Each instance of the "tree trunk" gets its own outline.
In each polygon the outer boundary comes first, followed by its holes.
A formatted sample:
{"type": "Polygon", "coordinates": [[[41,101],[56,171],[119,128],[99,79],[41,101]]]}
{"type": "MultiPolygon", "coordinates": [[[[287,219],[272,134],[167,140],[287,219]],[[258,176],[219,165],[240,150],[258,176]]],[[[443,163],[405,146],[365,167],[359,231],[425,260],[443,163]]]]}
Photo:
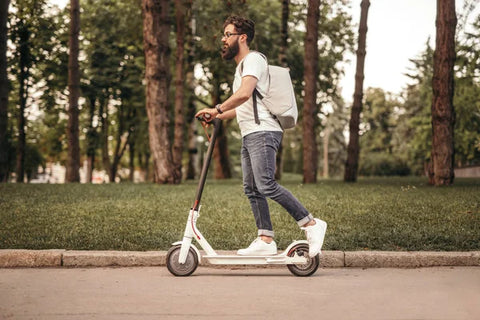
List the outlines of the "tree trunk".
{"type": "Polygon", "coordinates": [[[86,178],[86,183],[92,183],[93,179],[93,174],[95,158],[93,154],[92,156],[88,156],[87,159],[86,178]]]}
{"type": "Polygon", "coordinates": [[[437,0],[436,41],[436,48],[434,54],[434,64],[432,84],[433,92],[433,100],[431,109],[432,115],[432,151],[431,155],[433,176],[430,183],[436,186],[453,184],[454,178],[454,135],[455,113],[453,104],[454,86],[454,65],[456,56],[455,49],[455,32],[457,21],[455,9],[455,0],[437,0]]]}
{"type": "Polygon", "coordinates": [[[366,53],[366,40],[368,11],[370,4],[369,0],[362,0],[361,5],[361,16],[360,20],[356,70],[354,99],[349,126],[349,130],[350,134],[349,138],[349,142],[347,150],[347,159],[345,167],[344,180],[346,182],[356,182],[357,176],[360,146],[359,145],[359,131],[360,115],[362,111],[363,88],[364,72],[364,65],[366,53]]]}
{"type": "Polygon", "coordinates": [[[16,155],[16,183],[24,183],[25,171],[24,165],[25,163],[25,145],[26,141],[25,134],[25,127],[26,123],[25,114],[26,103],[28,96],[28,81],[29,77],[30,53],[29,43],[30,33],[27,27],[22,23],[20,27],[20,57],[19,70],[20,68],[19,77],[19,97],[20,103],[17,117],[18,137],[16,155]]]}
{"type": "Polygon", "coordinates": [[[315,120],[317,112],[317,106],[316,102],[317,92],[316,86],[318,71],[318,28],[320,0],[308,0],[307,27],[305,43],[305,51],[304,70],[305,92],[303,112],[303,183],[315,183],[317,180],[317,152],[317,148],[315,130],[315,120]]]}
{"type": "Polygon", "coordinates": [[[151,155],[149,151],[147,151],[145,155],[144,173],[144,180],[146,181],[150,181],[150,157],[151,155]]]}
{"type": "Polygon", "coordinates": [[[279,50],[279,62],[281,66],[286,67],[287,67],[287,54],[286,56],[288,45],[288,28],[289,8],[289,4],[290,0],[282,0],[282,9],[281,32],[281,44],[279,50]]]}
{"type": "Polygon", "coordinates": [[[78,101],[80,93],[80,79],[78,58],[79,52],[80,13],[79,0],[70,0],[70,18],[69,51],[68,77],[69,100],[67,137],[68,141],[68,154],[66,170],[66,182],[79,182],[80,178],[79,174],[80,162],[79,131],[79,112],[78,101]]]}
{"type": "Polygon", "coordinates": [[[115,146],[113,154],[113,160],[110,167],[109,176],[111,182],[115,182],[116,176],[118,169],[118,165],[123,154],[126,148],[128,139],[122,139],[125,127],[125,123],[124,110],[125,107],[122,102],[119,106],[117,112],[117,122],[118,124],[116,137],[115,142],[115,146]],[[122,146],[123,143],[123,148],[122,146]]]}
{"type": "Polygon", "coordinates": [[[161,184],[169,183],[169,184],[181,183],[181,176],[177,175],[174,167],[170,141],[168,133],[169,123],[168,113],[169,75],[169,41],[170,25],[168,20],[169,0],[142,0],[143,24],[144,47],[146,67],[145,75],[147,84],[146,87],[146,106],[149,123],[149,136],[150,148],[154,161],[155,182],[161,184]]]}
{"type": "Polygon", "coordinates": [[[175,175],[181,178],[182,176],[182,163],[184,144],[185,121],[184,112],[184,70],[183,66],[184,62],[184,50],[185,28],[185,15],[186,9],[184,0],[175,0],[176,18],[177,33],[176,36],[177,44],[176,53],[175,86],[175,123],[174,128],[173,157],[173,161],[175,169],[175,175]]]}
{"type": "Polygon", "coordinates": [[[3,0],[0,5],[0,182],[8,182],[9,168],[9,148],[7,131],[8,133],[8,106],[9,84],[7,74],[7,29],[8,9],[10,0],[3,0]]]}
{"type": "Polygon", "coordinates": [[[217,137],[213,156],[215,160],[214,177],[216,179],[228,179],[232,177],[230,163],[229,158],[228,141],[226,131],[227,133],[225,122],[220,123],[220,128],[218,132],[218,137],[217,137]]]}
{"type": "Polygon", "coordinates": [[[134,182],[134,175],[135,167],[134,163],[135,153],[135,141],[134,139],[130,139],[129,144],[129,180],[130,182],[134,182]]]}
{"type": "Polygon", "coordinates": [[[89,125],[87,133],[87,149],[86,153],[87,157],[87,165],[86,182],[91,184],[93,177],[93,173],[95,161],[95,154],[97,145],[97,141],[98,137],[96,129],[94,125],[96,98],[91,96],[89,98],[89,125]]]}
{"type": "Polygon", "coordinates": [[[329,146],[330,128],[326,127],[324,131],[323,144],[323,178],[328,179],[329,177],[329,146]]]}
{"type": "MultiPolygon", "coordinates": [[[[288,29],[289,7],[289,0],[282,0],[282,9],[281,32],[281,44],[279,52],[279,57],[278,57],[280,65],[287,68],[287,54],[286,56],[288,45],[288,29]]],[[[283,148],[283,138],[280,143],[279,148],[276,155],[276,161],[275,178],[280,181],[281,178],[283,166],[282,164],[283,148]]]]}
{"type": "Polygon", "coordinates": [[[195,95],[194,96],[195,82],[194,74],[195,62],[195,28],[196,30],[195,20],[190,6],[187,11],[189,23],[187,43],[188,45],[188,51],[186,81],[189,89],[188,92],[188,110],[186,120],[188,124],[188,166],[186,176],[187,181],[195,179],[198,165],[198,147],[197,138],[198,134],[197,129],[197,119],[193,116],[196,112],[196,106],[194,101],[195,95]]]}
{"type": "MultiPolygon", "coordinates": [[[[214,179],[228,179],[232,177],[229,156],[228,145],[228,141],[226,133],[225,124],[224,120],[220,125],[216,142],[213,153],[214,164],[214,179]]],[[[214,106],[220,103],[220,83],[216,80],[214,86],[214,91],[212,100],[214,106]]],[[[218,76],[213,78],[218,79],[218,76]]]]}
{"type": "MultiPolygon", "coordinates": [[[[103,168],[110,178],[111,165],[109,155],[109,126],[108,115],[109,117],[108,110],[108,99],[102,98],[100,101],[100,108],[99,113],[101,121],[101,138],[102,160],[103,168]]],[[[114,182],[110,180],[109,182],[114,182]]]]}
{"type": "Polygon", "coordinates": [[[186,177],[187,180],[191,180],[195,179],[196,174],[197,170],[198,152],[197,141],[197,134],[196,127],[197,129],[196,119],[190,120],[190,125],[188,131],[188,152],[189,156],[187,172],[186,177]]]}

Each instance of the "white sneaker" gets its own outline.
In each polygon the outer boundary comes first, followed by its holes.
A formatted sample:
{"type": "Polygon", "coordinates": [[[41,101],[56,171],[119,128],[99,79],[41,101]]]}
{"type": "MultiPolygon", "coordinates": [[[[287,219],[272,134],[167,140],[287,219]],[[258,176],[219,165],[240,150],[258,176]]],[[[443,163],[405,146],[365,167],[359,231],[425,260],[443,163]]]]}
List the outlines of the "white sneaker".
{"type": "Polygon", "coordinates": [[[309,256],[313,258],[314,257],[321,252],[327,227],[327,223],[319,219],[315,218],[316,225],[304,227],[301,230],[305,230],[307,238],[309,245],[309,256]]]}
{"type": "Polygon", "coordinates": [[[248,256],[267,255],[273,255],[277,254],[277,246],[274,240],[270,243],[267,243],[264,241],[259,237],[253,241],[248,248],[243,249],[239,249],[237,252],[238,255],[248,256]]]}

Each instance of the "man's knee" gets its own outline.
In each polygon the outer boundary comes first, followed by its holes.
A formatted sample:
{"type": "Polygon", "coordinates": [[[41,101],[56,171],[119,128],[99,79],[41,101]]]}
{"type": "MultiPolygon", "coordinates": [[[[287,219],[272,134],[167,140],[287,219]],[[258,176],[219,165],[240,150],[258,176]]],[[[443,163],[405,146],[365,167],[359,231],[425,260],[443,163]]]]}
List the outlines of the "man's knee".
{"type": "Polygon", "coordinates": [[[256,189],[253,185],[246,183],[243,184],[244,193],[247,197],[255,195],[258,191],[256,193],[256,189]]]}
{"type": "Polygon", "coordinates": [[[279,187],[278,183],[275,180],[271,179],[273,180],[268,180],[262,182],[258,187],[258,191],[263,195],[270,198],[271,197],[275,196],[278,193],[279,187]]]}

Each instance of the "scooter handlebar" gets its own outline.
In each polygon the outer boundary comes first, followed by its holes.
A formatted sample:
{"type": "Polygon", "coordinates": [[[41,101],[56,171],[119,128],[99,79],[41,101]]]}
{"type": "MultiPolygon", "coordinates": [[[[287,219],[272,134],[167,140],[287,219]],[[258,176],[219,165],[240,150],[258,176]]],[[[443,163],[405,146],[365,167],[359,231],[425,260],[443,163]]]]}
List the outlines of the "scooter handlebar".
{"type": "Polygon", "coordinates": [[[205,124],[212,124],[215,126],[217,126],[221,121],[220,119],[216,118],[212,119],[212,117],[210,114],[206,113],[205,113],[201,115],[196,117],[197,120],[205,124]]]}
{"type": "Polygon", "coordinates": [[[208,113],[205,113],[201,115],[196,117],[198,121],[203,122],[208,122],[212,121],[210,120],[212,116],[208,113]]]}

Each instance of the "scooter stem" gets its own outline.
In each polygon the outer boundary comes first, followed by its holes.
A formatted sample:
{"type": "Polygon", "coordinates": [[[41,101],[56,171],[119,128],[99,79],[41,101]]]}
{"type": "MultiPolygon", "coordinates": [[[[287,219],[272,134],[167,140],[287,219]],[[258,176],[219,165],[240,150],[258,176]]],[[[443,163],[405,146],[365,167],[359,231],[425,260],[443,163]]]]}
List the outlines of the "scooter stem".
{"type": "Polygon", "coordinates": [[[211,136],[210,141],[205,158],[200,176],[199,183],[198,185],[194,203],[191,210],[199,211],[200,202],[205,184],[209,166],[211,161],[212,156],[216,140],[221,124],[221,120],[216,118],[209,123],[212,123],[214,128],[211,136]]]}

